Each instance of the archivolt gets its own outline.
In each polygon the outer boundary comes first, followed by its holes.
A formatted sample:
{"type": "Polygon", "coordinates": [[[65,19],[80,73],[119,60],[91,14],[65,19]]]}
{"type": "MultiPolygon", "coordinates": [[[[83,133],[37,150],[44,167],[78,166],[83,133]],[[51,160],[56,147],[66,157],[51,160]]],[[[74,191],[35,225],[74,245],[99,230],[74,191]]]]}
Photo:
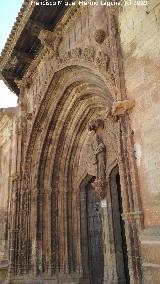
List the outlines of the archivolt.
{"type": "MultiPolygon", "coordinates": [[[[96,95],[94,98],[98,97],[101,102],[101,106],[105,107],[111,104],[112,98],[107,87],[101,79],[90,70],[85,68],[73,67],[71,68],[66,68],[62,70],[55,74],[51,83],[49,87],[39,108],[38,113],[36,117],[34,122],[30,139],[27,149],[25,167],[26,178],[30,176],[31,168],[33,173],[34,168],[34,174],[32,174],[32,178],[34,175],[34,181],[36,176],[38,165],[37,161],[40,161],[40,154],[42,150],[43,145],[46,145],[47,141],[47,137],[51,139],[53,131],[57,122],[62,126],[62,122],[58,117],[58,113],[64,115],[65,111],[63,109],[64,103],[66,107],[71,103],[73,95],[73,91],[77,90],[78,92],[82,92],[85,83],[86,94],[87,92],[89,97],[96,95]],[[89,89],[86,89],[92,86],[93,92],[91,96],[89,93],[89,89]]],[[[83,97],[79,98],[79,102],[82,102],[82,98],[83,97]]],[[[60,132],[60,127],[58,127],[58,128],[60,132]]]]}
{"type": "MultiPolygon", "coordinates": [[[[90,119],[101,114],[107,106],[110,106],[113,100],[104,82],[89,69],[72,67],[58,72],[52,81],[41,105],[34,123],[26,158],[25,175],[26,173],[26,183],[31,190],[32,201],[35,200],[31,207],[33,218],[38,222],[37,226],[33,226],[31,230],[32,234],[32,238],[37,239],[37,243],[36,247],[41,254],[38,258],[38,262],[43,262],[43,269],[46,269],[44,263],[50,262],[64,267],[67,265],[69,258],[70,269],[74,270],[74,264],[80,263],[80,251],[74,248],[75,243],[71,240],[68,243],[67,234],[68,229],[74,235],[80,236],[79,232],[79,219],[78,210],[73,209],[77,203],[77,195],[73,193],[77,191],[76,184],[73,180],[76,176],[76,172],[78,172],[78,161],[83,144],[85,140],[87,125],[90,119]]],[[[78,247],[80,249],[80,238],[78,247]]]]}

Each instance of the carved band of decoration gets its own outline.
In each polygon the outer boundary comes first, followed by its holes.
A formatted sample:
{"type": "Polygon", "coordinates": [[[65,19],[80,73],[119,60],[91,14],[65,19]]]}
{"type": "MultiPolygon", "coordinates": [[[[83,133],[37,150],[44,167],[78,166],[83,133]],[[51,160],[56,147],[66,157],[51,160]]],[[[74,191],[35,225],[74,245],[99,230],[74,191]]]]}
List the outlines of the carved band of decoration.
{"type": "Polygon", "coordinates": [[[52,32],[47,30],[41,30],[39,35],[38,37],[40,40],[42,45],[46,47],[50,50],[52,50],[53,54],[57,56],[59,55],[58,49],[63,37],[62,36],[62,29],[57,29],[56,32],[52,32]]]}
{"type": "Polygon", "coordinates": [[[121,214],[122,217],[125,221],[125,219],[129,219],[133,217],[134,218],[142,218],[143,216],[143,212],[141,211],[132,211],[130,212],[126,212],[121,214]]]}
{"type": "Polygon", "coordinates": [[[122,101],[115,101],[110,109],[108,107],[107,112],[107,117],[112,117],[117,119],[122,116],[123,116],[127,113],[132,110],[135,105],[135,101],[133,100],[124,100],[122,101]]]}
{"type": "Polygon", "coordinates": [[[80,60],[85,61],[91,63],[95,63],[99,69],[103,69],[108,72],[110,63],[110,58],[108,54],[101,51],[97,51],[94,47],[87,46],[89,47],[87,47],[83,49],[78,47],[67,52],[62,55],[64,56],[59,58],[59,63],[62,64],[66,63],[65,64],[69,61],[74,60],[80,60]]]}
{"type": "Polygon", "coordinates": [[[107,70],[109,69],[110,58],[107,54],[103,53],[100,51],[99,51],[97,56],[96,59],[96,63],[98,67],[104,67],[106,71],[107,70]]]}
{"type": "Polygon", "coordinates": [[[26,116],[27,120],[32,120],[33,114],[31,113],[27,113],[26,116]]]}

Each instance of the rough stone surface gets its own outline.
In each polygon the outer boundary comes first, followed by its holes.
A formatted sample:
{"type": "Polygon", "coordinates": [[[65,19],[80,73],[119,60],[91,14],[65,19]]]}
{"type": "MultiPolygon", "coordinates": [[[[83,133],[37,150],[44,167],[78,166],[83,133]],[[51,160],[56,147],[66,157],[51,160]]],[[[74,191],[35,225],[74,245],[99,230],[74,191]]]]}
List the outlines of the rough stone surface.
{"type": "MultiPolygon", "coordinates": [[[[155,227],[155,237],[156,235],[156,227],[160,225],[160,189],[159,185],[160,177],[159,165],[160,159],[159,155],[160,151],[160,147],[159,143],[160,133],[159,129],[160,125],[159,101],[160,75],[159,59],[160,43],[159,39],[160,33],[160,24],[159,20],[160,6],[160,2],[156,0],[154,1],[149,1],[148,7],[130,7],[130,9],[124,9],[122,13],[119,14],[119,19],[121,34],[121,40],[127,95],[129,99],[134,99],[136,107],[133,110],[130,116],[132,129],[134,132],[134,139],[140,185],[144,214],[144,223],[145,227],[153,227],[153,237],[154,235],[154,225],[155,227]]],[[[145,255],[144,264],[143,263],[145,278],[144,283],[159,283],[159,268],[160,258],[158,257],[159,243],[158,239],[155,244],[148,235],[148,241],[143,241],[142,237],[143,248],[142,250],[145,255]],[[157,254],[153,251],[157,249],[157,254]]]]}
{"type": "Polygon", "coordinates": [[[11,173],[11,162],[13,145],[12,144],[13,139],[12,135],[13,131],[13,109],[6,111],[4,109],[0,109],[0,134],[1,132],[0,139],[0,283],[4,283],[4,280],[6,276],[8,267],[8,244],[9,234],[8,236],[9,228],[9,221],[10,205],[9,203],[11,191],[10,181],[11,173]]]}

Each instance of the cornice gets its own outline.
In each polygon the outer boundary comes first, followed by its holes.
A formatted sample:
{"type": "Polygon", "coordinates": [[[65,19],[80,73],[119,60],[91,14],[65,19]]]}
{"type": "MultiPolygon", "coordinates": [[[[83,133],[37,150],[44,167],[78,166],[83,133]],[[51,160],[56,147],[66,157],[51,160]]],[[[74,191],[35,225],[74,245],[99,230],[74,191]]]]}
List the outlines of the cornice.
{"type": "MultiPolygon", "coordinates": [[[[35,73],[35,71],[42,60],[43,62],[44,57],[50,54],[51,59],[53,56],[53,52],[47,48],[47,46],[42,44],[42,45],[39,51],[36,55],[34,59],[31,61],[30,65],[27,70],[25,74],[22,79],[23,80],[19,80],[19,88],[24,87],[26,87],[26,83],[29,77],[30,79],[35,73]]],[[[61,20],[54,28],[52,32],[53,34],[53,38],[57,35],[57,31],[59,31],[59,29],[62,29],[62,34],[65,34],[65,29],[70,21],[71,21],[76,14],[77,12],[81,13],[81,9],[86,9],[86,7],[79,9],[81,7],[78,5],[78,1],[76,1],[76,5],[74,6],[70,6],[63,16],[61,20]]],[[[60,56],[57,56],[55,55],[55,60],[60,56]]],[[[18,83],[17,81],[16,83],[18,83]]]]}
{"type": "Polygon", "coordinates": [[[8,83],[5,79],[2,74],[3,69],[7,63],[12,52],[28,20],[34,8],[34,5],[32,5],[30,0],[24,0],[24,1],[21,8],[19,13],[13,26],[9,36],[3,49],[0,56],[0,76],[1,78],[9,88],[13,91],[9,84],[8,83]]]}
{"type": "MultiPolygon", "coordinates": [[[[41,52],[41,46],[38,46],[37,50],[33,56],[33,58],[29,57],[31,53],[27,53],[25,57],[21,55],[25,53],[25,46],[19,47],[19,40],[23,40],[21,37],[25,29],[27,30],[30,26],[29,31],[35,28],[36,23],[36,19],[32,16],[37,6],[33,4],[31,0],[24,0],[24,2],[13,27],[3,50],[0,56],[0,77],[11,90],[17,94],[19,94],[20,90],[18,91],[19,87],[16,81],[22,80],[30,65],[32,65],[32,61],[37,58],[38,53],[41,52]],[[24,62],[24,69],[17,74],[16,70],[18,63],[21,67],[24,62]],[[21,58],[17,60],[16,54],[17,48],[21,48],[20,49],[21,58]],[[11,63],[14,67],[11,73],[8,67],[11,63]],[[28,60],[26,64],[26,59],[28,60]],[[27,65],[28,62],[28,67],[27,65]]],[[[55,25],[59,22],[58,15],[61,14],[61,10],[55,10],[55,23],[53,20],[53,26],[48,26],[44,26],[42,22],[37,21],[37,26],[38,24],[39,32],[35,35],[38,39],[38,34],[42,29],[51,30],[55,30],[55,25]]],[[[52,20],[54,19],[52,14],[52,20]]],[[[42,8],[39,6],[40,10],[42,8]]],[[[66,10],[68,9],[70,8],[66,8],[66,10]]]]}
{"type": "Polygon", "coordinates": [[[2,69],[11,53],[11,52],[24,28],[25,24],[27,23],[28,19],[32,12],[34,8],[34,5],[32,5],[30,0],[24,0],[24,3],[23,3],[19,13],[13,26],[9,36],[3,49],[0,56],[0,70],[2,70],[2,69]]]}

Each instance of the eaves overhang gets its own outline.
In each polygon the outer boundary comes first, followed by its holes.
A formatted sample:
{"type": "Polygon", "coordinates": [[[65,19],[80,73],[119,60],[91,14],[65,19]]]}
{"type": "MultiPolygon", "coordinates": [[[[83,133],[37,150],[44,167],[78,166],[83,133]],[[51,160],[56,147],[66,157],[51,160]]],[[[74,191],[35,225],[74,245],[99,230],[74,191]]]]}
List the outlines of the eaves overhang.
{"type": "MultiPolygon", "coordinates": [[[[13,92],[17,95],[19,95],[20,91],[16,81],[22,80],[30,65],[40,51],[42,47],[41,42],[38,37],[40,31],[45,29],[51,31],[52,31],[67,9],[67,6],[65,6],[65,3],[60,5],[42,5],[32,4],[32,0],[25,0],[20,11],[3,50],[0,57],[0,74],[1,78],[10,89],[13,92]]],[[[39,0],[35,2],[37,3],[43,1],[39,0]]],[[[50,3],[55,1],[50,1],[50,3]]]]}

